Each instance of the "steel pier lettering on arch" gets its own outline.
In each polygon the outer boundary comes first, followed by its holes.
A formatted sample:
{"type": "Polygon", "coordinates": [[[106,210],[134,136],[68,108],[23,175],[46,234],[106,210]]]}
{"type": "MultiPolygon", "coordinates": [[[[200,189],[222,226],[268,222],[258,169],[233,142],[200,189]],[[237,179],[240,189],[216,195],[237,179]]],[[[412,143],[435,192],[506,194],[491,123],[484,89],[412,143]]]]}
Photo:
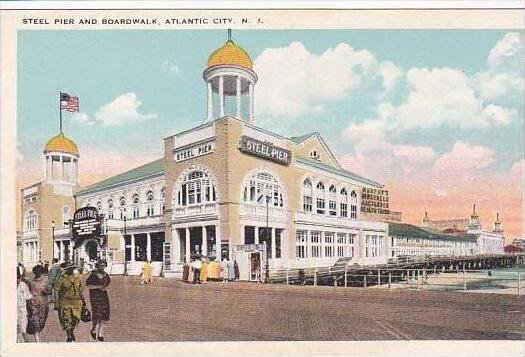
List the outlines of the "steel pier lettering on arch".
{"type": "Polygon", "coordinates": [[[72,237],[76,247],[80,246],[84,240],[91,239],[96,239],[102,246],[104,243],[104,239],[102,239],[103,229],[102,230],[103,222],[103,216],[98,214],[97,208],[93,207],[84,207],[75,211],[73,220],[71,226],[72,237]]]}
{"type": "Polygon", "coordinates": [[[243,135],[239,143],[239,150],[245,153],[256,156],[276,162],[285,165],[289,165],[291,161],[291,153],[289,150],[275,146],[271,143],[267,142],[263,142],[259,140],[243,135]]]}

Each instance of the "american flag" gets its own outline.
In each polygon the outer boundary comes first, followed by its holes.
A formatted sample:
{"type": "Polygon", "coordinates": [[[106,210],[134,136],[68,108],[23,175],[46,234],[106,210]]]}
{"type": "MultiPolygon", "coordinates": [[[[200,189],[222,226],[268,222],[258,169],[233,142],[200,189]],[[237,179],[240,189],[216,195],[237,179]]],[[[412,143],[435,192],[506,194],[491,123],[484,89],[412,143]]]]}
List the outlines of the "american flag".
{"type": "Polygon", "coordinates": [[[61,91],[60,96],[60,110],[64,109],[70,112],[79,112],[79,101],[78,97],[69,95],[68,93],[62,93],[61,91]]]}

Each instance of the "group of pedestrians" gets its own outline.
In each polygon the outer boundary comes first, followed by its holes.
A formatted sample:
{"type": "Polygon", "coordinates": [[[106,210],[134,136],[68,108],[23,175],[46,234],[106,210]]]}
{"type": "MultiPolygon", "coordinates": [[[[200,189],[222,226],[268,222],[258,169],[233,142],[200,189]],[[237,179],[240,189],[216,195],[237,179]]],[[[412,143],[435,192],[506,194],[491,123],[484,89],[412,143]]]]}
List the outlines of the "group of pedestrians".
{"type": "Polygon", "coordinates": [[[46,324],[49,312],[49,306],[53,305],[58,317],[61,326],[66,335],[66,342],[72,342],[77,341],[74,332],[80,321],[92,321],[91,336],[95,341],[104,341],[104,329],[110,318],[110,305],[107,290],[110,284],[110,276],[104,271],[108,264],[103,260],[99,260],[84,280],[84,275],[77,265],[70,262],[59,263],[55,257],[51,269],[46,270],[40,262],[32,268],[33,279],[26,278],[26,269],[20,262],[17,268],[17,342],[31,342],[31,335],[36,343],[41,341],[40,335],[46,324]],[[84,296],[84,284],[89,290],[89,298],[92,312],[89,312],[84,296]]]}
{"type": "Polygon", "coordinates": [[[183,272],[182,281],[195,284],[206,284],[209,278],[216,279],[220,281],[239,281],[239,267],[237,261],[226,260],[219,262],[211,262],[204,256],[194,259],[183,265],[183,272]],[[216,267],[217,271],[214,270],[216,267]]]}

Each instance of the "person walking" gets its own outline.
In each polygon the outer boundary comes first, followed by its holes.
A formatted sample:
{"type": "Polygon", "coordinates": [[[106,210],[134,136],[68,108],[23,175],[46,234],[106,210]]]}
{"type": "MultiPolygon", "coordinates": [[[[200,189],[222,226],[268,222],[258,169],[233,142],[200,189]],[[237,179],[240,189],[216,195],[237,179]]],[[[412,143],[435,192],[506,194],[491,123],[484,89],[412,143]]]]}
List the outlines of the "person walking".
{"type": "Polygon", "coordinates": [[[149,284],[151,283],[152,273],[152,265],[150,260],[146,260],[143,266],[142,271],[142,279],[141,284],[149,284]]]}
{"type": "Polygon", "coordinates": [[[193,263],[193,283],[198,283],[200,282],[200,278],[201,262],[198,258],[196,258],[193,263]]]}
{"type": "Polygon", "coordinates": [[[47,295],[47,280],[43,276],[43,267],[38,265],[33,268],[34,277],[33,280],[29,282],[29,287],[32,297],[28,304],[28,316],[27,333],[34,336],[36,342],[40,342],[40,333],[44,328],[46,324],[49,310],[49,303],[47,295]]]}
{"type": "Polygon", "coordinates": [[[234,262],[230,260],[228,260],[227,263],[227,279],[230,283],[231,282],[235,280],[235,275],[234,262]]]}
{"type": "Polygon", "coordinates": [[[110,319],[110,304],[107,289],[110,284],[110,276],[104,271],[108,263],[104,260],[99,260],[95,265],[95,269],[91,271],[86,281],[86,286],[89,290],[89,295],[92,312],[92,328],[90,332],[92,339],[100,341],[104,341],[104,329],[110,319]]]}
{"type": "Polygon", "coordinates": [[[26,272],[26,268],[24,266],[20,261],[17,266],[17,279],[25,279],[26,272]]]}
{"type": "Polygon", "coordinates": [[[28,317],[28,310],[27,310],[29,301],[33,298],[26,280],[24,275],[19,274],[17,270],[17,342],[28,342],[29,338],[27,333],[28,317]]]}
{"type": "Polygon", "coordinates": [[[69,264],[65,266],[64,271],[57,280],[55,288],[57,292],[58,298],[59,320],[62,328],[66,333],[66,342],[71,342],[76,341],[74,330],[78,324],[81,318],[82,308],[85,303],[83,295],[83,289],[82,278],[78,269],[78,266],[73,264],[69,264]]]}
{"type": "Polygon", "coordinates": [[[48,275],[49,271],[49,263],[48,261],[44,261],[43,268],[43,273],[44,275],[48,275]]]}
{"type": "Polygon", "coordinates": [[[235,281],[239,281],[240,277],[240,273],[238,264],[236,260],[234,260],[234,277],[235,281]]]}
{"type": "Polygon", "coordinates": [[[208,273],[208,267],[209,265],[207,261],[207,258],[203,256],[201,260],[200,280],[201,285],[202,284],[206,284],[207,283],[208,273]]]}
{"type": "Polygon", "coordinates": [[[57,258],[52,259],[52,267],[49,271],[47,282],[47,291],[50,296],[50,300],[54,305],[54,310],[58,312],[57,302],[56,289],[55,291],[54,287],[58,278],[61,274],[62,270],[59,263],[57,258]]]}

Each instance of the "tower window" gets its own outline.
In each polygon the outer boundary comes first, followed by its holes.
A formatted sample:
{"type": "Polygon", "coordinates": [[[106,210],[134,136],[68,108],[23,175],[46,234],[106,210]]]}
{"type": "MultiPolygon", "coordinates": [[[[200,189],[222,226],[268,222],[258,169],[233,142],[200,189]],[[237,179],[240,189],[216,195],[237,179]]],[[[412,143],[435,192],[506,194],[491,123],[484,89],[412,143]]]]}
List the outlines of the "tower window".
{"type": "Polygon", "coordinates": [[[312,150],[310,153],[310,158],[317,160],[320,160],[320,155],[318,151],[316,150],[312,150]]]}

